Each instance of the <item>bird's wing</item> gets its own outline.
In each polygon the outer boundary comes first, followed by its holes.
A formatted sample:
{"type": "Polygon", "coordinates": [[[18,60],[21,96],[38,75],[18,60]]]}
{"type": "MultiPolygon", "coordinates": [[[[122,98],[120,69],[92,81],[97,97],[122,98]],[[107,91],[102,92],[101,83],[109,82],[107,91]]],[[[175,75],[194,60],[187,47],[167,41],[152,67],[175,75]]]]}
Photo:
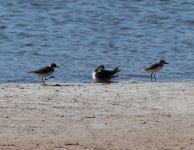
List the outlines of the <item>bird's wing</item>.
{"type": "Polygon", "coordinates": [[[102,79],[110,78],[117,72],[113,71],[106,70],[102,70],[96,73],[96,77],[102,79]]]}
{"type": "Polygon", "coordinates": [[[48,73],[52,71],[54,71],[54,69],[48,66],[44,67],[34,71],[31,72],[35,73],[48,73]]]}
{"type": "Polygon", "coordinates": [[[156,63],[151,65],[148,67],[144,69],[146,70],[150,70],[158,68],[160,66],[162,66],[158,63],[156,63]]]}

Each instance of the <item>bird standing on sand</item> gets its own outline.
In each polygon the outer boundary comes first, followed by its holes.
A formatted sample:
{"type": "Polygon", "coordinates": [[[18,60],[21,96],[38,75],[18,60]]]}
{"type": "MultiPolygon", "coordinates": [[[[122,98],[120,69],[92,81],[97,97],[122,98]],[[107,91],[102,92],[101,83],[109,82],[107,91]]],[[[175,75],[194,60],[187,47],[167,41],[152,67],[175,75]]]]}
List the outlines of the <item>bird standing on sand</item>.
{"type": "Polygon", "coordinates": [[[59,68],[59,66],[58,66],[54,63],[53,63],[49,65],[34,71],[30,71],[27,73],[33,73],[41,77],[42,79],[43,84],[45,84],[45,81],[51,78],[56,78],[54,76],[50,76],[51,75],[54,71],[55,68],[59,68]],[[45,78],[48,77],[49,75],[50,77],[49,78],[45,78]]]}
{"type": "Polygon", "coordinates": [[[156,72],[162,69],[165,64],[169,64],[164,60],[159,60],[158,63],[155,63],[144,69],[144,71],[149,72],[151,72],[151,82],[153,82],[152,77],[153,79],[153,75],[154,75],[155,81],[156,83],[156,75],[155,77],[156,72]]]}
{"type": "Polygon", "coordinates": [[[120,68],[116,68],[113,70],[105,70],[105,69],[104,65],[100,65],[99,67],[95,68],[92,72],[92,76],[96,83],[111,83],[110,79],[111,80],[113,78],[118,77],[118,75],[114,75],[121,70],[118,69],[120,68]]]}

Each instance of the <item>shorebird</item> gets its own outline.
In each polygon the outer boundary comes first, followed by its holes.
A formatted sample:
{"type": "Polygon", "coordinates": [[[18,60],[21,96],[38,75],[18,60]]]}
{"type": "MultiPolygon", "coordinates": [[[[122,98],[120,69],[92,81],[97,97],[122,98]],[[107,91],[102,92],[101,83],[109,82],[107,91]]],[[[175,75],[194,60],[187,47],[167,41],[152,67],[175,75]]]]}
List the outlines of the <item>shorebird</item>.
{"type": "Polygon", "coordinates": [[[111,83],[110,79],[111,80],[113,78],[118,77],[118,75],[114,75],[121,70],[118,69],[120,68],[116,68],[112,70],[105,70],[105,69],[104,65],[100,65],[99,67],[95,68],[92,72],[92,76],[96,83],[111,83]]]}
{"type": "Polygon", "coordinates": [[[156,83],[156,75],[155,77],[156,72],[162,69],[165,64],[169,64],[164,60],[159,60],[158,63],[155,63],[144,69],[144,71],[149,72],[151,72],[151,82],[153,82],[152,77],[153,79],[153,75],[154,75],[155,81],[156,83]]]}
{"type": "Polygon", "coordinates": [[[51,78],[56,78],[53,76],[50,76],[51,75],[54,71],[54,69],[58,67],[59,69],[59,66],[58,66],[54,63],[50,64],[49,65],[34,71],[30,71],[27,73],[33,73],[41,77],[42,79],[43,84],[45,84],[45,81],[51,78]],[[48,78],[47,78],[49,75],[50,77],[48,78]]]}

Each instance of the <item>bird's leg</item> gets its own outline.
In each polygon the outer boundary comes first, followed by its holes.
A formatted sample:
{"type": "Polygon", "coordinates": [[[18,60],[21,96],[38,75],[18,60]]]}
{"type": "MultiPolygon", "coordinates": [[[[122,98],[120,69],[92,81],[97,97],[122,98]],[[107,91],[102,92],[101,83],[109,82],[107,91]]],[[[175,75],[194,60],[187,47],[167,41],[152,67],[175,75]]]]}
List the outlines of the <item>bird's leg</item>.
{"type": "Polygon", "coordinates": [[[155,83],[156,81],[156,77],[155,74],[157,73],[154,73],[155,83]]]}
{"type": "Polygon", "coordinates": [[[42,81],[45,86],[44,78],[42,78],[42,81]]]}
{"type": "Polygon", "coordinates": [[[152,78],[153,72],[151,74],[151,82],[153,82],[152,78]]]}
{"type": "Polygon", "coordinates": [[[51,78],[56,78],[54,76],[50,76],[50,77],[44,79],[47,80],[51,78]]]}

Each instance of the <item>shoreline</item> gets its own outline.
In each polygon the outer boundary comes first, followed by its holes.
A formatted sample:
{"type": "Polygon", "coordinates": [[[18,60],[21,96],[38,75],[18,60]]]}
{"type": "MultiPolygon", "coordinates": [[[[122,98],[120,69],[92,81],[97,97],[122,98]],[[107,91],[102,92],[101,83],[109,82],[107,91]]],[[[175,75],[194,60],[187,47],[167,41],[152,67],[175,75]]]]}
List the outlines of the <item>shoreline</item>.
{"type": "Polygon", "coordinates": [[[194,95],[194,82],[148,82],[127,81],[123,82],[109,84],[89,83],[55,83],[49,82],[47,86],[44,86],[39,83],[35,84],[23,83],[4,83],[0,84],[1,93],[0,96],[0,127],[0,149],[76,149],[105,149],[154,149],[189,149],[194,148],[194,132],[193,128],[194,124],[194,103],[193,99],[194,95]]]}

